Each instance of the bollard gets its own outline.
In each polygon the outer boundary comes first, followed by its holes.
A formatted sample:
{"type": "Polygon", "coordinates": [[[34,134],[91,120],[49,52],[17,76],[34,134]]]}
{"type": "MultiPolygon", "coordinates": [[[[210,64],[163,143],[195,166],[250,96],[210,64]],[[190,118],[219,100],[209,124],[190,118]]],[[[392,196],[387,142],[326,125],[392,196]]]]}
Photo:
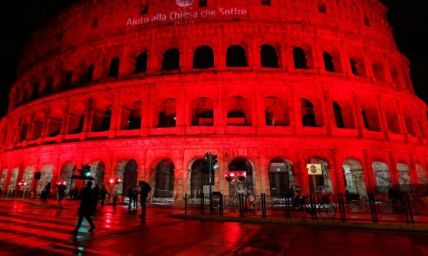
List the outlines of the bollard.
{"type": "Polygon", "coordinates": [[[377,223],[378,221],[377,211],[376,206],[375,197],[374,193],[368,193],[369,205],[372,218],[372,222],[377,223]]]}
{"type": "Polygon", "coordinates": [[[293,199],[290,195],[289,197],[285,196],[284,198],[285,208],[285,214],[286,218],[291,219],[292,217],[292,216],[291,212],[293,207],[292,208],[293,204],[293,199]]]}
{"type": "Polygon", "coordinates": [[[188,195],[189,194],[185,193],[184,202],[185,200],[185,210],[184,208],[185,212],[185,215],[189,214],[188,213],[188,195]]]}
{"type": "Polygon", "coordinates": [[[402,196],[403,205],[405,209],[406,218],[406,222],[409,224],[414,224],[414,218],[413,214],[412,207],[410,200],[409,194],[405,192],[403,192],[401,196],[402,196]]]}
{"type": "Polygon", "coordinates": [[[209,198],[209,209],[210,215],[213,215],[213,197],[212,193],[210,193],[209,198]]]}
{"type": "Polygon", "coordinates": [[[239,201],[239,213],[240,217],[244,217],[244,195],[240,193],[238,197],[239,201]]]}
{"type": "Polygon", "coordinates": [[[200,214],[203,215],[204,215],[205,211],[204,199],[204,195],[203,192],[200,192],[200,214]]]}
{"type": "Polygon", "coordinates": [[[261,195],[261,206],[262,214],[262,218],[266,218],[267,217],[266,210],[266,195],[267,194],[263,193],[261,195]]]}
{"type": "Polygon", "coordinates": [[[219,196],[219,216],[223,216],[223,196],[221,193],[219,196]]]}
{"type": "Polygon", "coordinates": [[[313,220],[316,220],[317,218],[317,212],[316,203],[316,199],[314,194],[312,194],[309,196],[310,200],[310,209],[311,215],[313,220]]]}
{"type": "Polygon", "coordinates": [[[339,209],[342,223],[343,222],[347,221],[346,220],[345,204],[344,197],[342,193],[338,193],[337,196],[338,197],[339,209]]]}

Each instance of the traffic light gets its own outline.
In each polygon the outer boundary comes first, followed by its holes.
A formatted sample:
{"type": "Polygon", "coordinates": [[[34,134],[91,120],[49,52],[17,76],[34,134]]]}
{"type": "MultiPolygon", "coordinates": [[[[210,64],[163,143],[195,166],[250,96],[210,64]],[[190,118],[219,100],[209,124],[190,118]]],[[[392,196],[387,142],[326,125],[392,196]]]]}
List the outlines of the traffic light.
{"type": "Polygon", "coordinates": [[[84,177],[90,177],[91,175],[91,167],[88,165],[83,165],[81,171],[81,176],[84,177]]]}
{"type": "Polygon", "coordinates": [[[218,168],[218,164],[217,155],[215,155],[209,152],[207,152],[204,157],[208,165],[209,169],[210,170],[214,170],[218,168]]]}
{"type": "Polygon", "coordinates": [[[217,155],[211,155],[211,166],[212,170],[214,170],[218,168],[218,164],[217,155]]]}

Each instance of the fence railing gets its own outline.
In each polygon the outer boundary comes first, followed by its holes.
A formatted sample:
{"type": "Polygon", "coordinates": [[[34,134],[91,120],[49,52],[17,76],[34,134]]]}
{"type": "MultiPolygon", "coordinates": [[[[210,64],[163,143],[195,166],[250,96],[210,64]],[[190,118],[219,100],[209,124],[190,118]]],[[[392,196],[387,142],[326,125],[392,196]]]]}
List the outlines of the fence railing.
{"type": "Polygon", "coordinates": [[[340,193],[336,194],[312,194],[304,196],[296,196],[272,197],[265,194],[258,195],[248,194],[250,195],[239,194],[232,196],[224,196],[218,192],[212,196],[212,202],[209,196],[202,193],[197,197],[190,197],[186,194],[184,200],[184,206],[185,214],[210,215],[245,217],[275,218],[325,220],[345,221],[382,222],[411,223],[428,223],[428,194],[423,194],[400,191],[397,193],[369,193],[364,196],[354,197],[340,193]]]}

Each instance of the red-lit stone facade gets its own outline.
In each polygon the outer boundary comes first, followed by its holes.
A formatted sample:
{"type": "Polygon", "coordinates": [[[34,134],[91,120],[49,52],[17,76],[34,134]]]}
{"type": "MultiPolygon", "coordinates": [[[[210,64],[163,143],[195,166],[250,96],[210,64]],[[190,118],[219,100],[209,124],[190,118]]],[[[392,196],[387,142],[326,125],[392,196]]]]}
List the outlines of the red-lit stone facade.
{"type": "Polygon", "coordinates": [[[154,190],[154,201],[180,201],[185,193],[196,194],[207,182],[208,173],[200,168],[200,160],[208,150],[218,156],[219,167],[215,172],[215,189],[229,195],[229,185],[224,178],[225,171],[247,171],[247,188],[257,193],[279,196],[288,188],[299,185],[306,194],[310,191],[353,192],[364,196],[369,188],[382,188],[395,184],[426,183],[428,164],[427,105],[415,96],[409,76],[409,63],[397,49],[385,17],[387,9],[375,0],[186,0],[151,1],[147,0],[120,0],[98,1],[92,0],[72,7],[34,35],[23,57],[18,78],[10,93],[9,113],[0,121],[0,184],[2,190],[41,190],[47,181],[65,181],[71,186],[69,178],[75,166],[90,164],[97,183],[107,182],[110,178],[123,177],[126,184],[133,184],[136,179],[149,180],[154,190]],[[321,164],[323,175],[308,176],[307,163],[321,164]],[[42,172],[40,181],[33,179],[36,172],[42,172]],[[19,181],[28,181],[26,186],[18,186],[19,181]]]}

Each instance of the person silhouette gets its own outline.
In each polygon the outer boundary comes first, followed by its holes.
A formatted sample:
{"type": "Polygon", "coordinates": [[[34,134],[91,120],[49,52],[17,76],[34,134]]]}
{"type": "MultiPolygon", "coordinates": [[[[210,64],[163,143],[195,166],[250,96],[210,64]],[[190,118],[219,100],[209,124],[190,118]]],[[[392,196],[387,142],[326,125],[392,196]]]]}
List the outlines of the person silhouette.
{"type": "Polygon", "coordinates": [[[144,181],[140,181],[139,183],[140,191],[139,189],[140,195],[140,202],[142,210],[142,215],[141,213],[142,220],[145,220],[146,216],[146,208],[147,198],[149,194],[151,191],[151,187],[148,183],[144,181]]]}
{"type": "Polygon", "coordinates": [[[80,196],[81,198],[80,206],[78,212],[78,220],[77,224],[75,228],[72,232],[72,234],[77,235],[79,229],[82,223],[84,216],[90,225],[89,233],[90,232],[92,232],[95,228],[95,226],[92,220],[91,221],[91,216],[94,215],[96,207],[96,200],[93,192],[92,185],[93,185],[92,181],[88,181],[82,191],[80,196]]]}

